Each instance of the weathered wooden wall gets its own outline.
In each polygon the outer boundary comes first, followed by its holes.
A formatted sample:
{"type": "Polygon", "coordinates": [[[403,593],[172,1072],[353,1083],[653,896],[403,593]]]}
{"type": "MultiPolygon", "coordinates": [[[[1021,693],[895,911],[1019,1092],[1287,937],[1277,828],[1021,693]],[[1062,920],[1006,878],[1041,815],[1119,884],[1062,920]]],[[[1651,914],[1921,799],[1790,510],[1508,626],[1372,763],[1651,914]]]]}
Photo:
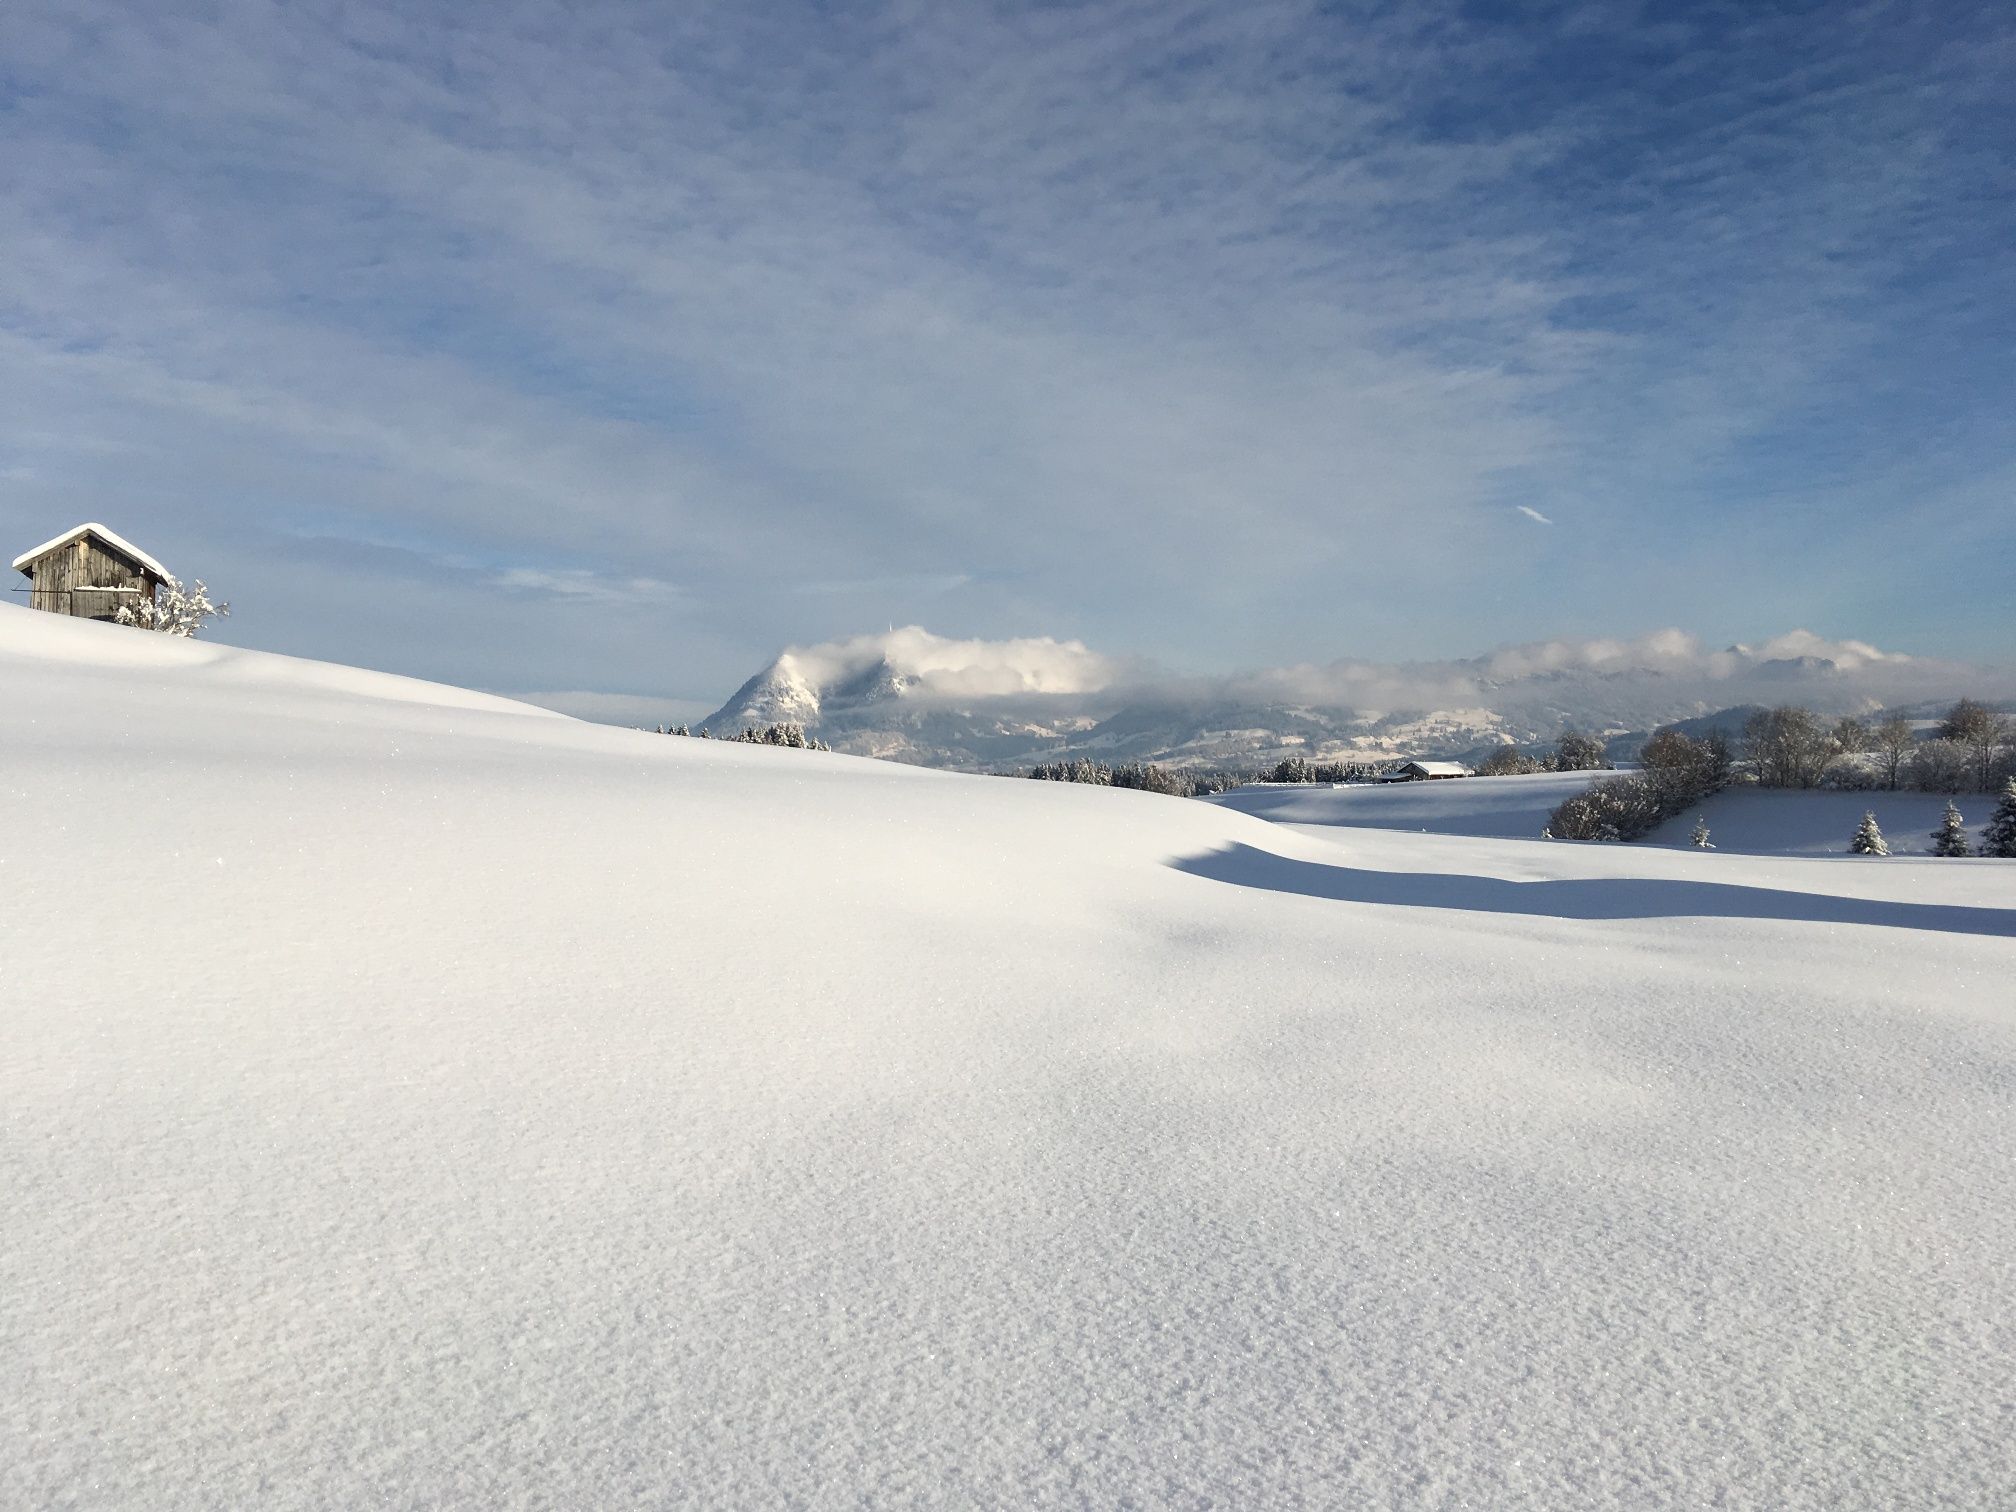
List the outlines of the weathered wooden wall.
{"type": "Polygon", "coordinates": [[[114,618],[120,605],[151,594],[157,580],[120,555],[107,551],[93,539],[84,538],[68,543],[32,563],[30,607],[94,620],[114,618]],[[138,593],[89,592],[94,588],[132,588],[138,593]]]}

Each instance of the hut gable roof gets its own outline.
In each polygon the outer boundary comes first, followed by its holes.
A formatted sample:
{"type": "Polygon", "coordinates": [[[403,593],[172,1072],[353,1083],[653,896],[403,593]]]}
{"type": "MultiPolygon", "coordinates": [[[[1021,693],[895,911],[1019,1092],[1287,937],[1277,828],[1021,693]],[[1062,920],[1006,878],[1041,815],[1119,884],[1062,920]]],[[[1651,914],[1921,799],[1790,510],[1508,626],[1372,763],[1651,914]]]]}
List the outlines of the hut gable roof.
{"type": "Polygon", "coordinates": [[[79,525],[15,558],[12,563],[14,569],[28,573],[35,561],[83,536],[93,536],[103,546],[130,559],[135,565],[163,579],[169,576],[165,568],[155,559],[101,524],[89,522],[79,525]]]}
{"type": "Polygon", "coordinates": [[[1414,760],[1406,763],[1398,769],[1402,772],[1411,772],[1430,777],[1460,777],[1470,775],[1470,768],[1458,762],[1438,760],[1414,760]]]}

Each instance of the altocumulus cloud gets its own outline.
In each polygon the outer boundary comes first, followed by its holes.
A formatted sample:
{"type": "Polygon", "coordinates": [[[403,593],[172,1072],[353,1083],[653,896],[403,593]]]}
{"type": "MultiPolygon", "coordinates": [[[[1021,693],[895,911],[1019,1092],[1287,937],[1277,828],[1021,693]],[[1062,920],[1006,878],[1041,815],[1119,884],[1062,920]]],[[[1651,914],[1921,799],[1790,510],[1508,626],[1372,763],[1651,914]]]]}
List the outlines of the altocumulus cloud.
{"type": "Polygon", "coordinates": [[[2012,360],[1965,312],[2007,297],[2008,204],[1984,194],[1979,142],[2003,120],[1997,16],[1707,14],[1649,25],[1625,9],[1512,21],[1452,8],[1112,3],[1071,8],[602,6],[589,15],[365,3],[328,11],[251,0],[209,17],[102,0],[17,0],[0,18],[9,150],[0,165],[0,384],[11,397],[0,524],[27,540],[99,514],[228,585],[248,640],[490,685],[719,688],[782,641],[822,642],[917,617],[985,639],[1038,629],[1222,668],[1349,650],[1386,661],[1553,632],[1678,618],[1734,626],[1764,593],[1790,616],[1886,639],[2008,636],[1996,616],[1891,591],[1961,550],[1989,565],[2012,553],[1994,415],[2012,360]],[[302,551],[306,521],[323,537],[426,540],[439,557],[513,565],[415,584],[378,555],[302,551]],[[1530,532],[1545,500],[1573,529],[1530,532]]]}

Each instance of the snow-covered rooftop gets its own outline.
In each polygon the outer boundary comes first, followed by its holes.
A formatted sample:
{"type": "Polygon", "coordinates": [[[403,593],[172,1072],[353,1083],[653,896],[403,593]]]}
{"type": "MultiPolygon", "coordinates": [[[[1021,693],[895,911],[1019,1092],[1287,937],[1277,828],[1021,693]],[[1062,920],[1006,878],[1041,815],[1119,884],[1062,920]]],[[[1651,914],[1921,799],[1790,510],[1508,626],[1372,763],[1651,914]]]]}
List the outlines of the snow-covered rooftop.
{"type": "Polygon", "coordinates": [[[85,535],[95,536],[104,544],[124,554],[143,567],[163,578],[170,576],[157,560],[102,524],[87,521],[16,557],[11,564],[14,569],[25,571],[33,561],[85,535]]]}

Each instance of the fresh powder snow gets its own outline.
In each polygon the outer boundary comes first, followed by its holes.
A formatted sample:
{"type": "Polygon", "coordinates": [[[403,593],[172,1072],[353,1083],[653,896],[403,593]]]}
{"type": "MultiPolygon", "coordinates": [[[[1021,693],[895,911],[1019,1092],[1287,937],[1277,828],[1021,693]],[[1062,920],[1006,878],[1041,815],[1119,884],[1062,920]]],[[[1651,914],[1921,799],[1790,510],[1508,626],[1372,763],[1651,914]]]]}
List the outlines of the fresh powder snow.
{"type": "MultiPolygon", "coordinates": [[[[481,694],[0,607],[0,985],[0,1505],[25,1508],[780,1507],[1983,1508],[2016,1505],[2016,862],[1787,856],[1541,842],[1530,811],[1488,832],[1190,801],[588,726],[481,694]]],[[[1490,778],[1371,793],[1372,805],[1486,804],[1490,778]]]]}

